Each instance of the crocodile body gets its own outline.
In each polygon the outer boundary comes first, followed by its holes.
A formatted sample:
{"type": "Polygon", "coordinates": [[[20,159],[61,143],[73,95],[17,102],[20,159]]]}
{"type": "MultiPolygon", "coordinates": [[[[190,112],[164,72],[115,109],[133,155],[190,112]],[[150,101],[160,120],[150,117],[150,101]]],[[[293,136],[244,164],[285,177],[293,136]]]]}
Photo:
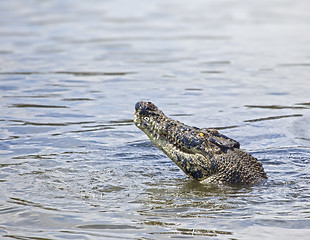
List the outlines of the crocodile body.
{"type": "Polygon", "coordinates": [[[249,185],[256,184],[268,178],[261,163],[254,157],[239,148],[240,146],[238,142],[220,133],[214,129],[192,127],[172,119],[168,117],[151,102],[141,102],[136,103],[135,108],[134,122],[136,126],[142,130],[154,143],[161,150],[179,167],[189,176],[200,181],[215,183],[221,183],[249,185]]]}

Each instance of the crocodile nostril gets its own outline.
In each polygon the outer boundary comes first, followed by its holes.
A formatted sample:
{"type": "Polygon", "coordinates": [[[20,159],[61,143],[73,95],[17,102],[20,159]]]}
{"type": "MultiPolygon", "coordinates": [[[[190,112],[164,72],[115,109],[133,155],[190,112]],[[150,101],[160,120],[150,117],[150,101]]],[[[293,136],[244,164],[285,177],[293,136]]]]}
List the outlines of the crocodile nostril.
{"type": "Polygon", "coordinates": [[[141,105],[141,102],[137,102],[135,105],[135,110],[136,110],[140,109],[141,105]]]}

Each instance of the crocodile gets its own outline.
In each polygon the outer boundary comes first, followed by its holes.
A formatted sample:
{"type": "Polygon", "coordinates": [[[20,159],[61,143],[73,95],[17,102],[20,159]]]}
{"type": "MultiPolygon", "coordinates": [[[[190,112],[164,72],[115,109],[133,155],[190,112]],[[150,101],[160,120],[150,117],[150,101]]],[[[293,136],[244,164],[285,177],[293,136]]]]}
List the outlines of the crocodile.
{"type": "Polygon", "coordinates": [[[248,153],[240,149],[240,143],[220,133],[215,129],[193,127],[172,119],[168,117],[151,102],[140,101],[135,104],[135,110],[134,121],[135,125],[145,133],[156,146],[160,149],[186,174],[192,178],[202,182],[222,184],[253,185],[263,182],[267,177],[261,162],[248,153]]]}

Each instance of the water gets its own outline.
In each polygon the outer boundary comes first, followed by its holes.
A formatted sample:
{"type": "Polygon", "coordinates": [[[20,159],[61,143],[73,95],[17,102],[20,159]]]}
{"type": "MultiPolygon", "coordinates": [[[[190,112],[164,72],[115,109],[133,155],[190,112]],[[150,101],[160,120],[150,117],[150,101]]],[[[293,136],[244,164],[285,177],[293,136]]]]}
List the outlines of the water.
{"type": "Polygon", "coordinates": [[[212,239],[306,239],[310,233],[310,147],[309,116],[310,18],[308,1],[197,1],[114,1],[48,1],[31,0],[27,1],[0,1],[0,129],[0,236],[5,239],[212,239]],[[133,123],[134,105],[138,100],[151,100],[169,116],[193,126],[218,128],[223,133],[238,140],[243,148],[258,158],[263,164],[269,178],[265,184],[249,188],[218,187],[201,184],[188,178],[159,150],[147,138],[133,123]]]}

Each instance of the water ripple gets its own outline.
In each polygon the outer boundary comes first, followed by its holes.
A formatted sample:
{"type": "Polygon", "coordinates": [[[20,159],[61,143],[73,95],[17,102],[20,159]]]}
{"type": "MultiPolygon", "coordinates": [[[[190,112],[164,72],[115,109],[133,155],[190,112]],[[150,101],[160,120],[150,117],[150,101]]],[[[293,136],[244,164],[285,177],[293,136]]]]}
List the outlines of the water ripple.
{"type": "Polygon", "coordinates": [[[243,121],[246,122],[258,122],[270,120],[275,120],[285,118],[297,117],[301,117],[304,115],[300,114],[293,114],[289,115],[275,116],[261,118],[246,120],[243,121]]]}
{"type": "Polygon", "coordinates": [[[37,75],[56,74],[66,74],[76,76],[122,76],[130,74],[136,74],[136,72],[93,72],[87,71],[83,72],[73,71],[62,71],[44,72],[38,72],[32,71],[34,72],[28,71],[30,72],[0,72],[0,75],[37,75]]]}
{"type": "MultiPolygon", "coordinates": [[[[253,108],[270,109],[308,109],[308,107],[296,106],[290,106],[274,105],[245,105],[245,107],[249,108],[253,108]]],[[[302,104],[297,104],[300,105],[302,104]]],[[[307,106],[306,104],[305,106],[307,106]]]]}
{"type": "Polygon", "coordinates": [[[23,104],[19,103],[21,104],[13,104],[8,107],[15,108],[70,108],[67,106],[54,105],[50,105],[34,104],[23,104]]]}
{"type": "Polygon", "coordinates": [[[48,1],[32,0],[30,5],[25,1],[0,1],[0,131],[0,238],[23,239],[156,239],[170,238],[261,239],[306,239],[309,235],[310,164],[309,101],[309,5],[307,1],[286,0],[281,4],[274,0],[248,1],[187,1],[183,0],[129,1],[48,1]],[[255,187],[218,186],[205,184],[190,179],[133,124],[134,104],[142,98],[153,101],[170,116],[203,127],[217,127],[224,134],[237,140],[250,152],[261,161],[268,175],[268,181],[255,187]]]}

